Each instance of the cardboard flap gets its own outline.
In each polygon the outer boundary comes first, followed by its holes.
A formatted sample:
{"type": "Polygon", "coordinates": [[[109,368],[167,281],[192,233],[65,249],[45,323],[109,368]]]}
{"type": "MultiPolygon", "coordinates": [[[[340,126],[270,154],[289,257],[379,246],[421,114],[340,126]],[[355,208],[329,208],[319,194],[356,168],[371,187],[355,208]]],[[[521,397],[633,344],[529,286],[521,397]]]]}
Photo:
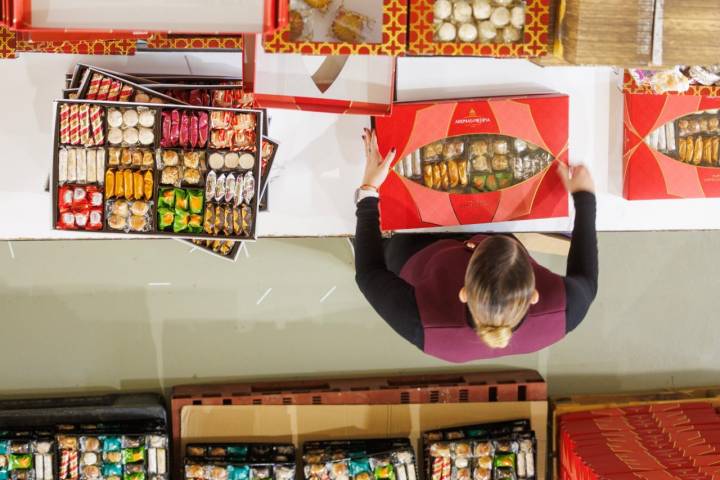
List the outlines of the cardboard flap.
{"type": "MultiPolygon", "coordinates": [[[[312,79],[319,91],[324,94],[333,84],[340,75],[350,57],[346,55],[337,55],[339,56],[318,57],[322,60],[320,64],[311,76],[312,79]]],[[[314,57],[304,57],[305,62],[315,62],[314,57]]]]}

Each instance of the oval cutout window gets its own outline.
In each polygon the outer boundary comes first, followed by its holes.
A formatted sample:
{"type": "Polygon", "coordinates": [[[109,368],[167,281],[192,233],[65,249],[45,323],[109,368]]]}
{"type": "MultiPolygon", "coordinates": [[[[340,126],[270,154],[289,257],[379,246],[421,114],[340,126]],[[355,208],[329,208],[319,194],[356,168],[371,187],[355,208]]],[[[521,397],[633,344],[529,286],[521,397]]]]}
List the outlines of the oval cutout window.
{"type": "Polygon", "coordinates": [[[680,162],[696,166],[711,167],[720,167],[720,117],[717,110],[708,110],[687,115],[665,124],[649,134],[644,141],[648,146],[680,162]]]}
{"type": "Polygon", "coordinates": [[[478,134],[446,138],[424,146],[396,163],[394,170],[397,174],[431,189],[450,193],[473,194],[491,192],[511,187],[541,173],[553,162],[554,158],[550,153],[521,139],[495,134],[478,134]]]}

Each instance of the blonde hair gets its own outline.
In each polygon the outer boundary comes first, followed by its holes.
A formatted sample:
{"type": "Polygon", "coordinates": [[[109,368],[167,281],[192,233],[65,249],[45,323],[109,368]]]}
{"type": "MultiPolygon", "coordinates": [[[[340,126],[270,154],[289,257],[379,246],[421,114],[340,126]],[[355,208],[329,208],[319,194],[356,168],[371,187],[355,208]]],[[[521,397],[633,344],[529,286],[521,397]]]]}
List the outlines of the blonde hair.
{"type": "Polygon", "coordinates": [[[523,246],[517,241],[507,236],[497,235],[486,239],[477,246],[467,268],[465,278],[465,290],[467,298],[467,304],[473,318],[477,335],[488,347],[500,349],[506,348],[512,339],[513,329],[523,320],[530,306],[535,288],[535,277],[531,261],[523,246]]]}

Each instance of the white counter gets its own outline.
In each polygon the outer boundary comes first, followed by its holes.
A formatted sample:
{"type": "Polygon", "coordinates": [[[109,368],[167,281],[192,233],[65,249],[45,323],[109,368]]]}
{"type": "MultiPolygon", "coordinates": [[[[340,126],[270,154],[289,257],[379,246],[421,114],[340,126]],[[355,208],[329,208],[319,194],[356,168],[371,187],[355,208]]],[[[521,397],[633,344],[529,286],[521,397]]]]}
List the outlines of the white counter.
{"type": "MultiPolygon", "coordinates": [[[[570,161],[587,163],[595,176],[598,189],[598,229],[602,231],[720,229],[720,199],[627,202],[621,197],[622,99],[619,73],[609,68],[538,67],[526,61],[459,58],[417,58],[398,61],[398,100],[411,100],[541,92],[551,90],[571,95],[570,130],[570,161]]],[[[45,190],[52,158],[52,100],[61,96],[64,74],[80,61],[129,72],[152,73],[241,74],[241,58],[239,53],[140,53],[133,57],[22,54],[18,60],[0,61],[0,103],[3,107],[0,126],[0,239],[122,238],[126,236],[54,231],[51,227],[51,199],[45,190]]],[[[363,127],[370,125],[367,117],[304,113],[295,111],[271,110],[270,135],[282,143],[275,164],[270,192],[270,211],[259,216],[258,230],[259,236],[332,236],[353,234],[355,221],[352,195],[361,177],[364,159],[360,136],[363,127]]],[[[462,227],[463,230],[492,231],[566,231],[571,229],[571,219],[563,218],[462,227]]]]}

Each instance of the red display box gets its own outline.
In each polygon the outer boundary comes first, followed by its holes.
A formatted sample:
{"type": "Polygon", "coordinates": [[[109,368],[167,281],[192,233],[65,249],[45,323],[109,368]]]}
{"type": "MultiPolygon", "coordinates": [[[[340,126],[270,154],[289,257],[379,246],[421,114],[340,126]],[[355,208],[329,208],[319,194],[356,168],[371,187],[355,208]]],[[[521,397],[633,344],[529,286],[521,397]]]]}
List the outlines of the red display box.
{"type": "Polygon", "coordinates": [[[720,128],[715,127],[720,121],[718,114],[720,107],[720,97],[683,95],[661,95],[625,93],[623,174],[624,178],[624,198],[633,200],[720,197],[720,161],[718,149],[720,145],[720,128]],[[688,149],[681,144],[689,139],[693,141],[692,158],[688,159],[688,149]],[[702,153],[697,155],[699,145],[702,153]],[[684,121],[689,123],[681,127],[684,121]],[[674,144],[669,144],[671,137],[674,144]],[[664,138],[659,140],[661,134],[664,138]]]}
{"type": "Polygon", "coordinates": [[[381,189],[381,221],[383,230],[397,230],[417,228],[559,217],[568,216],[568,195],[556,173],[558,162],[568,163],[568,96],[559,94],[395,104],[391,116],[374,119],[381,154],[385,155],[394,147],[398,152],[393,170],[381,189]],[[435,164],[443,175],[443,169],[454,170],[451,160],[455,162],[459,171],[467,173],[466,187],[445,189],[444,175],[439,188],[428,188],[424,174],[430,166],[435,174],[435,164]],[[443,160],[433,163],[428,156],[430,150],[438,151],[437,142],[445,139],[448,147],[443,147],[443,160]],[[422,170],[421,178],[409,178],[399,163],[406,165],[413,162],[422,170]],[[458,153],[460,142],[464,142],[464,158],[448,159],[448,154],[458,153]],[[526,145],[524,149],[516,149],[515,138],[526,145]],[[535,158],[542,158],[541,169],[535,168],[535,158]],[[501,171],[505,163],[509,164],[509,173],[501,171]],[[523,160],[522,168],[515,168],[518,159],[523,160]],[[487,167],[493,168],[491,174],[483,174],[487,167]],[[482,154],[484,141],[488,150],[482,154]],[[529,159],[532,169],[525,169],[529,159]],[[503,140],[510,144],[503,147],[503,140]]]}
{"type": "Polygon", "coordinates": [[[109,39],[147,39],[153,34],[187,34],[234,35],[246,33],[270,33],[288,24],[287,0],[225,0],[224,5],[218,4],[179,5],[168,11],[166,3],[143,0],[127,0],[103,3],[103,9],[98,9],[95,0],[65,0],[53,3],[49,0],[2,0],[0,23],[17,32],[28,35],[35,41],[69,41],[109,39]],[[143,15],[137,16],[136,11],[142,11],[143,15]]]}

